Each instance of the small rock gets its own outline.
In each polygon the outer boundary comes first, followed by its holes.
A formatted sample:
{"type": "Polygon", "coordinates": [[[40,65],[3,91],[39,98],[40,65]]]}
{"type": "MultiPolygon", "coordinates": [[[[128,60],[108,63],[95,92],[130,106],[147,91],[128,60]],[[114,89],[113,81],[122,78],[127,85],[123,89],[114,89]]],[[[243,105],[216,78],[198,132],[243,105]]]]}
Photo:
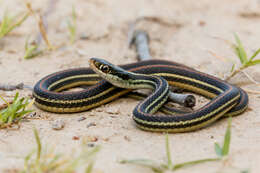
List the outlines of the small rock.
{"type": "Polygon", "coordinates": [[[7,53],[13,54],[17,53],[17,51],[12,49],[6,51],[9,52],[7,53]]]}
{"type": "Polygon", "coordinates": [[[201,20],[200,22],[199,20],[199,26],[205,26],[206,24],[206,22],[201,20]]]}
{"type": "Polygon", "coordinates": [[[87,52],[83,51],[85,50],[77,49],[76,51],[79,55],[80,56],[87,56],[88,55],[87,52]]]}
{"type": "Polygon", "coordinates": [[[87,142],[97,142],[98,140],[99,139],[95,136],[87,136],[86,139],[87,142]]]}
{"type": "Polygon", "coordinates": [[[52,129],[56,130],[60,130],[64,128],[65,124],[65,121],[61,119],[53,121],[51,125],[52,125],[52,129]]]}
{"type": "Polygon", "coordinates": [[[81,40],[86,40],[90,38],[90,36],[85,34],[81,34],[80,37],[81,40]]]}
{"type": "Polygon", "coordinates": [[[253,110],[250,106],[249,108],[248,106],[247,111],[252,111],[253,110]]]}
{"type": "Polygon", "coordinates": [[[120,114],[120,112],[118,108],[112,107],[108,107],[105,111],[106,113],[111,114],[120,114]]]}
{"type": "Polygon", "coordinates": [[[87,127],[88,128],[94,126],[96,126],[96,123],[94,122],[92,122],[88,124],[87,127]]]}
{"type": "Polygon", "coordinates": [[[117,116],[110,115],[112,116],[109,117],[113,118],[117,118],[117,116]]]}
{"type": "Polygon", "coordinates": [[[128,136],[124,136],[124,139],[129,142],[131,141],[130,137],[128,136]]]}
{"type": "Polygon", "coordinates": [[[77,120],[80,122],[81,121],[83,121],[87,118],[85,117],[81,117],[77,120]]]}
{"type": "Polygon", "coordinates": [[[93,112],[89,112],[91,113],[87,116],[96,116],[95,112],[91,111],[93,112]]]}
{"type": "Polygon", "coordinates": [[[28,117],[33,118],[37,116],[37,113],[35,112],[33,112],[29,114],[28,117]]]}
{"type": "Polygon", "coordinates": [[[33,72],[33,76],[37,77],[40,73],[38,72],[33,72]]]}
{"type": "Polygon", "coordinates": [[[103,105],[95,109],[95,112],[103,112],[104,110],[104,106],[103,105]]]}
{"type": "Polygon", "coordinates": [[[96,145],[93,143],[88,143],[88,145],[87,143],[88,147],[94,147],[96,145]]]}
{"type": "Polygon", "coordinates": [[[109,140],[108,136],[107,138],[102,139],[107,142],[109,141],[109,140]]]}
{"type": "Polygon", "coordinates": [[[71,139],[75,140],[79,140],[81,138],[77,136],[73,136],[74,137],[71,139]]]}

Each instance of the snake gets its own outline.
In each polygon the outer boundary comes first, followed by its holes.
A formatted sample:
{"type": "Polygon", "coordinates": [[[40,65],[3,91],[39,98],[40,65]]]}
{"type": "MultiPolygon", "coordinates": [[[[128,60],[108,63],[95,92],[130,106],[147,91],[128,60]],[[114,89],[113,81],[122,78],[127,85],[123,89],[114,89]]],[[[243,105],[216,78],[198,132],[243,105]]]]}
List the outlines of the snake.
{"type": "Polygon", "coordinates": [[[133,110],[133,119],[139,129],[155,132],[171,132],[176,133],[194,131],[208,126],[220,118],[238,115],[242,113],[247,109],[249,100],[246,92],[242,89],[225,81],[211,75],[201,72],[182,64],[170,61],[156,59],[148,60],[117,66],[103,59],[95,58],[89,59],[90,68],[74,68],[53,73],[44,77],[35,84],[33,92],[36,107],[49,112],[60,113],[72,113],[85,111],[112,101],[136,89],[149,89],[153,92],[140,102],[133,110]],[[164,105],[167,100],[170,91],[169,86],[174,86],[205,97],[211,100],[207,103],[195,111],[176,113],[176,111],[171,109],[167,109],[168,114],[157,114],[158,110],[164,105]],[[66,90],[83,85],[87,85],[88,87],[79,91],[66,91],[66,90]]]}

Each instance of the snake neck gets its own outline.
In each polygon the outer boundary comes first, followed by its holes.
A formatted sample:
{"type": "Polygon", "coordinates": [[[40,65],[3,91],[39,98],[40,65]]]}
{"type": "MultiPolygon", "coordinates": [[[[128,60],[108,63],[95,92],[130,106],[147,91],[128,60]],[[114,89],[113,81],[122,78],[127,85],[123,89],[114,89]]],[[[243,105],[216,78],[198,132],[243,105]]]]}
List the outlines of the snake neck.
{"type": "Polygon", "coordinates": [[[133,86],[135,86],[139,88],[153,89],[153,93],[142,102],[140,104],[142,105],[141,108],[145,114],[146,113],[152,114],[156,112],[157,112],[160,107],[167,101],[169,93],[169,87],[168,82],[162,77],[158,76],[142,75],[138,75],[138,73],[135,77],[135,79],[133,82],[133,86]]]}
{"type": "Polygon", "coordinates": [[[147,75],[128,72],[127,71],[127,76],[124,77],[124,80],[120,80],[123,78],[115,78],[112,80],[107,80],[110,82],[114,85],[115,85],[122,88],[135,89],[149,89],[153,90],[152,94],[147,97],[144,101],[140,103],[142,108],[141,108],[143,112],[152,114],[158,111],[159,108],[167,101],[169,93],[169,85],[168,83],[163,77],[151,75],[147,75]]]}

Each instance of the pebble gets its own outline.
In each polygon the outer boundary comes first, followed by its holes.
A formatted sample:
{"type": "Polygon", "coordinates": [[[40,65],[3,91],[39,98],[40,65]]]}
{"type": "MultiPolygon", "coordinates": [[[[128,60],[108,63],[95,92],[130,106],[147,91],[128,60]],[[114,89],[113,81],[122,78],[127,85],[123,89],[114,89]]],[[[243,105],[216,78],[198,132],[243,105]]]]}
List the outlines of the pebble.
{"type": "Polygon", "coordinates": [[[96,123],[94,122],[92,122],[88,124],[87,127],[88,128],[94,126],[96,126],[96,123]]]}
{"type": "Polygon", "coordinates": [[[51,123],[52,129],[56,130],[60,130],[64,128],[65,124],[65,121],[61,119],[57,119],[59,120],[56,120],[51,123]]]}
{"type": "Polygon", "coordinates": [[[88,136],[85,138],[87,142],[97,142],[98,141],[98,137],[94,136],[88,136]]]}
{"type": "Polygon", "coordinates": [[[102,139],[107,142],[109,141],[109,140],[108,136],[107,138],[102,139]]]}
{"type": "Polygon", "coordinates": [[[124,139],[129,142],[131,141],[131,138],[128,136],[124,136],[124,139]]]}
{"type": "Polygon", "coordinates": [[[87,118],[85,117],[81,117],[77,120],[80,122],[81,121],[83,121],[87,118]]]}
{"type": "Polygon", "coordinates": [[[88,143],[88,145],[87,143],[88,147],[94,147],[96,145],[93,143],[88,143]]]}
{"type": "Polygon", "coordinates": [[[118,108],[112,107],[108,107],[105,111],[106,113],[111,114],[117,114],[115,115],[120,114],[120,112],[118,108]]]}
{"type": "Polygon", "coordinates": [[[79,140],[81,138],[78,136],[73,136],[73,138],[71,139],[75,140],[79,140]]]}
{"type": "Polygon", "coordinates": [[[33,118],[37,116],[37,113],[35,112],[33,112],[29,114],[28,117],[33,118]]]}

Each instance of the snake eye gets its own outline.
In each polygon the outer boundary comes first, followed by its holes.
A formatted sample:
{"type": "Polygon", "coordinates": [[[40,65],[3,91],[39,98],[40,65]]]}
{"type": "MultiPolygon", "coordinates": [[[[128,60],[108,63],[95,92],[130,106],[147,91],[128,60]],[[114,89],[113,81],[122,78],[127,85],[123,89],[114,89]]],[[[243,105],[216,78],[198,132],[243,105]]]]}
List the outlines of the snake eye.
{"type": "Polygon", "coordinates": [[[110,71],[110,69],[108,65],[104,65],[100,67],[102,72],[107,73],[111,72],[110,71]]]}

